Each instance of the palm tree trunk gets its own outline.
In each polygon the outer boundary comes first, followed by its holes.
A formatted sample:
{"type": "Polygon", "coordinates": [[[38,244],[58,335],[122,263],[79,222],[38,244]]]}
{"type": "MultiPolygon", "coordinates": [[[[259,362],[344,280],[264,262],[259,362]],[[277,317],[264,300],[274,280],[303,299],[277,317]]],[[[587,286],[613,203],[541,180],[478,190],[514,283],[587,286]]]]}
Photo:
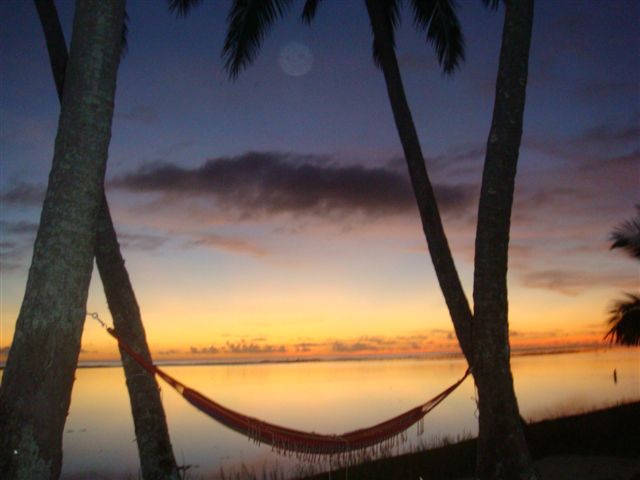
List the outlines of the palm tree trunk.
{"type": "Polygon", "coordinates": [[[536,478],[522,430],[509,364],[506,283],[506,251],[509,235],[509,222],[513,193],[513,182],[521,135],[532,13],[532,0],[517,2],[517,9],[509,3],[503,40],[496,103],[482,191],[484,196],[490,195],[490,200],[481,200],[478,233],[482,247],[476,250],[475,301],[475,315],[471,314],[455,268],[444,232],[405,94],[384,10],[379,0],[366,0],[381,66],[383,70],[396,125],[401,139],[432,260],[461,346],[473,370],[479,393],[480,425],[478,456],[478,472],[482,479],[520,478],[521,474],[530,479],[536,478]],[[511,71],[514,66],[520,70],[511,71]]]}
{"type": "MultiPolygon", "coordinates": [[[[135,363],[126,353],[121,352],[122,359],[129,395],[136,436],[142,474],[144,479],[177,479],[179,474],[172,448],[165,416],[156,379],[135,363]]],[[[119,246],[106,198],[103,195],[103,203],[98,220],[97,239],[95,253],[97,265],[116,330],[124,340],[147,360],[152,362],[139,309],[119,246]]],[[[34,0],[45,35],[51,65],[59,99],[62,103],[65,74],[68,57],[66,44],[55,5],[53,0],[34,0]]]]}
{"type": "MultiPolygon", "coordinates": [[[[145,480],[178,479],[179,475],[171,444],[165,415],[160,396],[160,390],[155,377],[141,367],[121,349],[121,354],[134,422],[142,475],[145,480]]],[[[134,350],[142,355],[147,361],[152,362],[139,309],[120,249],[105,197],[98,221],[96,251],[96,261],[116,331],[134,350]]]]}
{"type": "Polygon", "coordinates": [[[45,35],[46,44],[59,102],[62,103],[64,87],[65,72],[67,67],[68,59],[68,53],[66,43],[54,0],[34,0],[40,21],[41,26],[45,35]]]}
{"type": "Polygon", "coordinates": [[[425,163],[418,137],[406,97],[384,9],[381,0],[365,0],[374,36],[374,41],[384,75],[395,122],[404,152],[427,243],[438,281],[446,302],[460,345],[470,365],[472,361],[472,351],[471,332],[472,314],[457,272],[443,227],[432,186],[426,170],[425,163]]]}
{"type": "Polygon", "coordinates": [[[522,133],[529,55],[533,15],[533,0],[507,0],[492,123],[487,145],[478,217],[474,279],[474,349],[473,368],[479,396],[478,475],[483,479],[536,478],[521,426],[511,372],[508,329],[507,269],[510,221],[518,156],[522,133]]]}
{"type": "Polygon", "coordinates": [[[61,111],[53,161],[25,293],[0,389],[0,477],[16,479],[58,479],[62,462],[62,435],[69,406],[85,316],[87,295],[92,271],[98,213],[101,207],[104,177],[109,144],[124,14],[124,0],[83,0],[76,3],[71,52],[66,77],[65,95],[61,111]]]}

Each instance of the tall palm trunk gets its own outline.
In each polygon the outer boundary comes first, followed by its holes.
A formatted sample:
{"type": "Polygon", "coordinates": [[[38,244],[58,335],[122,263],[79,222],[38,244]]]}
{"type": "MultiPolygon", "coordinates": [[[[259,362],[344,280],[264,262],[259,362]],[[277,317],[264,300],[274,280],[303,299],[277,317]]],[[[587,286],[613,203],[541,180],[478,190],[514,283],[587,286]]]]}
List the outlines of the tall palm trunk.
{"type": "Polygon", "coordinates": [[[509,5],[506,13],[493,125],[483,180],[482,195],[490,198],[481,200],[478,234],[482,236],[482,249],[476,251],[476,268],[481,264],[481,276],[475,275],[476,295],[474,309],[478,308],[478,300],[483,304],[472,316],[455,268],[424,162],[418,138],[406,98],[385,11],[381,0],[366,0],[376,48],[384,75],[397,129],[401,140],[432,261],[462,349],[473,370],[479,393],[480,427],[478,449],[478,474],[484,479],[536,478],[523,434],[509,364],[508,330],[506,304],[506,251],[509,235],[509,221],[513,196],[513,183],[521,135],[532,15],[532,0],[517,2],[517,9],[509,5]],[[492,298],[498,298],[497,307],[491,305],[492,298]],[[492,262],[502,255],[505,261],[492,262]],[[514,62],[516,70],[510,70],[510,62],[514,62]],[[504,278],[494,283],[494,275],[504,278]]]}
{"type": "MultiPolygon", "coordinates": [[[[155,378],[131,359],[126,353],[121,352],[122,359],[129,395],[136,436],[142,474],[144,479],[177,479],[179,473],[171,445],[166,419],[161,400],[158,385],[155,378]]],[[[151,357],[134,291],[122,257],[105,196],[98,220],[97,241],[95,251],[96,261],[116,330],[125,341],[150,362],[151,357]]],[[[59,98],[61,102],[68,56],[64,36],[53,0],[34,0],[45,35],[51,66],[59,98]]]]}
{"type": "Polygon", "coordinates": [[[15,479],[54,479],[59,476],[62,462],[62,435],[69,406],[85,316],[86,303],[93,262],[97,221],[102,202],[103,185],[109,144],[124,14],[124,0],[82,0],[76,2],[71,51],[53,161],[25,293],[0,389],[0,477],[15,479]]]}
{"type": "Polygon", "coordinates": [[[365,0],[374,36],[375,47],[384,76],[397,130],[399,134],[419,211],[425,236],[438,281],[451,316],[458,339],[469,364],[472,364],[472,353],[471,330],[472,314],[461,284],[451,253],[441,220],[432,186],[426,170],[425,163],[418,137],[406,97],[389,27],[388,18],[381,0],[365,0]]]}
{"type": "Polygon", "coordinates": [[[529,55],[533,16],[533,0],[507,0],[492,122],[487,145],[479,207],[475,252],[474,287],[474,326],[473,333],[474,347],[473,368],[479,396],[479,420],[478,473],[482,479],[536,478],[518,416],[518,407],[511,373],[508,328],[507,268],[510,225],[516,170],[522,133],[529,55]]]}

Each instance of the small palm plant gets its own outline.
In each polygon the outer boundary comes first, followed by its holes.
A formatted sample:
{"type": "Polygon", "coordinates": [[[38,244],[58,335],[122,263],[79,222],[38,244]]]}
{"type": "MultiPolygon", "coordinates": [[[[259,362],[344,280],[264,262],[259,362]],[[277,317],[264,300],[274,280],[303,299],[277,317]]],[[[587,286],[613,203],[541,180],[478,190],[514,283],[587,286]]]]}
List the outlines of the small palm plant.
{"type": "MultiPolygon", "coordinates": [[[[625,299],[617,300],[610,311],[608,322],[610,328],[604,338],[614,344],[629,346],[640,346],[640,295],[628,294],[625,299]]],[[[620,248],[627,252],[631,257],[640,260],[640,205],[636,205],[636,218],[624,222],[614,229],[611,235],[612,244],[610,249],[620,248]]]]}

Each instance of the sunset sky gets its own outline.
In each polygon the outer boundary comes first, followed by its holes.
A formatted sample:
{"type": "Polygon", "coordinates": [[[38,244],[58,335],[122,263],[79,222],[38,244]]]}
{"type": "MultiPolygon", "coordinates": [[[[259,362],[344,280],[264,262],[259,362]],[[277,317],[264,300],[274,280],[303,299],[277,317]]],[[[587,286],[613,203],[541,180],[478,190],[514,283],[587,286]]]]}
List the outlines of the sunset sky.
{"type": "MultiPolygon", "coordinates": [[[[234,83],[227,79],[220,56],[230,1],[203,2],[187,20],[172,17],[163,2],[129,1],[129,48],[120,68],[107,180],[107,193],[122,248],[143,315],[149,343],[156,358],[207,358],[385,354],[408,354],[457,349],[452,327],[427,253],[383,79],[371,59],[371,33],[363,1],[323,1],[310,28],[299,21],[302,0],[270,32],[257,59],[234,83]]],[[[536,5],[524,130],[514,204],[509,277],[511,342],[515,347],[582,345],[601,341],[610,302],[640,284],[638,264],[607,246],[611,228],[633,215],[640,198],[640,4],[635,1],[538,1],[536,5]]],[[[432,49],[414,29],[410,9],[403,9],[396,47],[407,93],[459,272],[469,298],[472,291],[475,222],[486,139],[490,124],[504,11],[492,12],[471,0],[459,2],[459,14],[466,41],[466,62],[452,78],[441,75],[432,49]]],[[[0,4],[0,346],[4,358],[11,342],[25,284],[54,145],[59,107],[41,30],[32,1],[0,4]]],[[[83,359],[111,358],[117,355],[113,340],[88,319],[83,340],[83,359]]],[[[99,278],[94,273],[87,308],[111,323],[99,278]]],[[[57,1],[68,42],[73,12],[72,1],[57,1]]]]}

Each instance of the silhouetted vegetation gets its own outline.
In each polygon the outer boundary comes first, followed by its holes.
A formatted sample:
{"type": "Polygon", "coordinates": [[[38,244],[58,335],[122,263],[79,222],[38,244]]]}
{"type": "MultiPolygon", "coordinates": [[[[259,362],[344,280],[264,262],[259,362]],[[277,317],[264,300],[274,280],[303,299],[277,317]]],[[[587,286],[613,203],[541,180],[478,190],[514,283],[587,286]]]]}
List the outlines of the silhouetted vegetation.
{"type": "MultiPolygon", "coordinates": [[[[615,302],[609,313],[608,323],[610,328],[604,338],[612,343],[627,346],[640,346],[640,296],[628,293],[626,298],[615,302]]],[[[640,260],[640,204],[636,208],[636,217],[624,222],[614,229],[611,235],[612,244],[611,249],[621,248],[634,259],[640,260]]]]}
{"type": "MultiPolygon", "coordinates": [[[[533,459],[539,459],[552,455],[586,455],[609,456],[635,459],[640,457],[640,431],[637,427],[640,423],[640,402],[635,402],[592,412],[528,424],[525,433],[533,459]]],[[[475,467],[477,439],[471,439],[422,452],[413,453],[375,461],[332,472],[330,479],[335,480],[349,479],[386,480],[415,479],[444,480],[472,476],[475,467]]],[[[329,478],[328,473],[305,477],[309,480],[325,480],[329,478]]]]}

